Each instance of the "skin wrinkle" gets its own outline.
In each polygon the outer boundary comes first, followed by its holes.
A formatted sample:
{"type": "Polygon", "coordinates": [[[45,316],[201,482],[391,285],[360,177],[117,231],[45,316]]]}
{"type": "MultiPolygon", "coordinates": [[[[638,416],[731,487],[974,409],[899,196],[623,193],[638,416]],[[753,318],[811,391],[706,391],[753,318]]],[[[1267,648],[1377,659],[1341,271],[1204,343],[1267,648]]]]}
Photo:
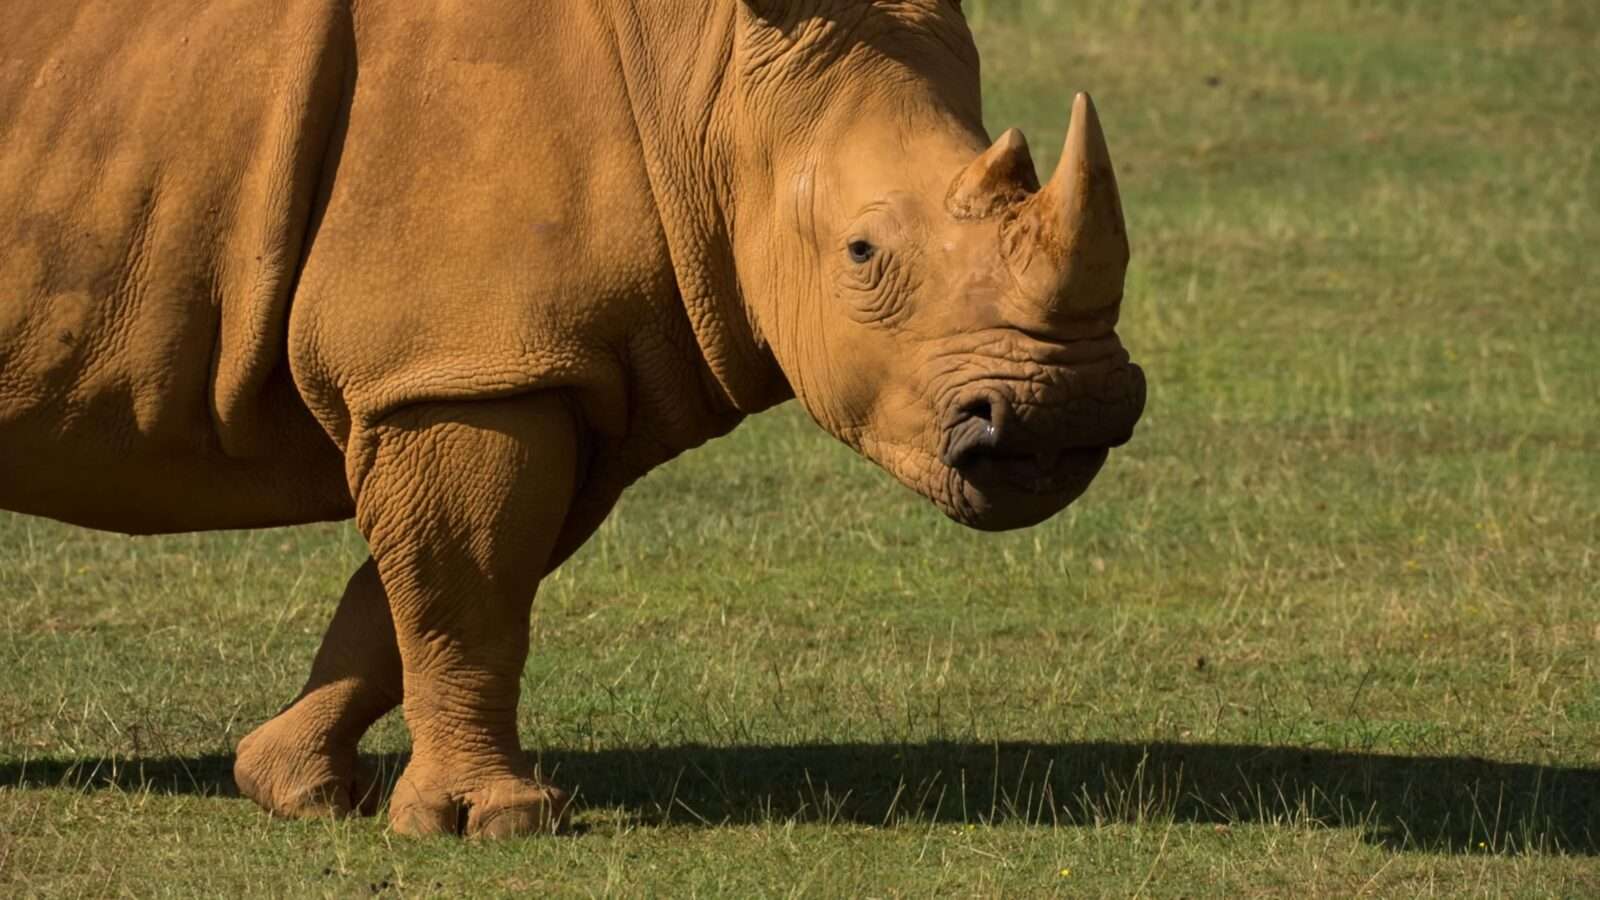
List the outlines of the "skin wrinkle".
{"type": "Polygon", "coordinates": [[[895,450],[908,458],[908,477],[918,485],[919,492],[923,493],[948,515],[953,511],[963,514],[971,511],[965,504],[964,493],[960,488],[963,481],[958,471],[940,463],[920,445],[895,441],[866,435],[864,428],[857,428],[850,435],[863,453],[874,456],[895,450]],[[932,480],[926,476],[932,472],[936,477],[932,480]]]}
{"type": "MultiPolygon", "coordinates": [[[[971,42],[955,37],[949,25],[953,18],[932,14],[923,3],[862,3],[851,0],[833,0],[805,5],[783,5],[783,17],[775,24],[774,31],[786,39],[788,43],[777,42],[780,52],[806,59],[827,59],[832,65],[814,67],[831,76],[845,60],[845,55],[862,46],[893,55],[917,55],[917,42],[928,38],[939,45],[936,55],[947,61],[955,60],[962,69],[955,73],[976,83],[978,75],[978,59],[971,42]],[[793,33],[799,19],[812,23],[798,38],[793,33]]],[[[751,58],[763,71],[775,60],[758,55],[751,58]]]]}
{"type": "MultiPolygon", "coordinates": [[[[801,244],[802,258],[809,264],[801,269],[809,281],[812,272],[822,268],[821,261],[829,251],[815,240],[816,205],[819,201],[816,180],[818,161],[811,157],[800,165],[793,199],[799,214],[798,231],[804,239],[801,244]]],[[[855,447],[849,436],[855,426],[831,416],[828,411],[815,402],[807,402],[806,398],[818,396],[822,391],[812,386],[809,372],[803,370],[787,374],[795,395],[814,420],[826,430],[840,436],[848,445],[855,447]]],[[[789,309],[788,328],[772,331],[774,342],[787,342],[791,335],[812,336],[816,344],[808,352],[826,357],[825,351],[817,349],[826,345],[824,333],[828,322],[817,309],[818,318],[815,327],[808,328],[801,322],[810,304],[793,304],[789,309]]],[[[808,289],[805,294],[815,293],[808,289]]]]}
{"type": "Polygon", "coordinates": [[[890,198],[868,204],[850,227],[844,230],[840,243],[846,246],[855,239],[865,239],[874,244],[876,251],[873,258],[863,265],[847,259],[839,264],[840,292],[846,294],[849,306],[860,314],[853,316],[859,323],[906,329],[907,336],[915,336],[906,322],[914,314],[906,299],[916,294],[920,286],[921,245],[925,239],[924,229],[915,223],[903,223],[895,213],[895,202],[890,198]]]}
{"type": "Polygon", "coordinates": [[[832,388],[840,381],[841,367],[849,363],[842,355],[829,352],[830,336],[834,321],[825,314],[825,310],[820,304],[810,308],[814,321],[796,327],[793,333],[799,335],[806,342],[802,348],[802,358],[820,363],[799,369],[801,381],[804,385],[812,368],[818,369],[815,388],[797,389],[797,396],[824,429],[836,434],[855,431],[866,426],[867,417],[862,410],[851,409],[850,401],[830,403],[821,398],[838,398],[838,392],[832,388]]]}
{"type": "MultiPolygon", "coordinates": [[[[693,319],[704,320],[694,331],[703,358],[712,364],[706,374],[708,384],[716,387],[718,400],[729,409],[748,415],[784,398],[761,388],[751,392],[748,374],[771,366],[762,324],[750,315],[745,286],[730,264],[708,266],[698,259],[693,266],[682,253],[673,228],[663,215],[662,220],[682,301],[693,319]],[[725,293],[738,298],[737,315],[725,312],[725,293]],[[719,343],[705,340],[710,333],[723,337],[719,343]]],[[[704,236],[725,237],[737,228],[739,191],[733,187],[729,163],[719,162],[721,148],[739,146],[717,128],[740,120],[740,113],[726,111],[739,104],[738,86],[730,86],[724,74],[733,67],[731,57],[708,67],[718,73],[712,79],[713,91],[699,107],[708,111],[696,119],[705,127],[689,145],[710,176],[704,194],[712,199],[704,236]]],[[[631,101],[633,127],[646,149],[669,142],[646,134],[638,117],[640,84],[625,63],[621,68],[631,101]]],[[[729,21],[717,23],[730,33],[719,40],[703,33],[696,40],[736,57],[740,49],[736,12],[729,21]]],[[[662,202],[657,175],[647,156],[646,169],[659,211],[672,205],[662,202]]],[[[613,36],[618,31],[617,18],[610,18],[613,36]]],[[[688,108],[695,108],[694,102],[680,98],[688,108]]],[[[634,22],[634,27],[643,29],[643,22],[634,22]]]]}
{"type": "Polygon", "coordinates": [[[846,268],[841,277],[840,293],[844,295],[842,299],[851,310],[853,319],[861,324],[898,329],[911,313],[904,299],[915,291],[911,264],[900,264],[891,250],[881,249],[880,254],[890,258],[865,264],[878,270],[871,283],[853,283],[851,268],[846,268]]]}
{"type": "Polygon", "coordinates": [[[1002,329],[983,329],[945,340],[929,360],[980,358],[1018,366],[1037,366],[1070,369],[1095,365],[1107,360],[1122,360],[1126,353],[1114,337],[1052,344],[1046,343],[1002,329]],[[1074,344],[1095,343],[1107,351],[1087,358],[1072,351],[1074,344]]]}
{"type": "Polygon", "coordinates": [[[951,379],[934,388],[935,408],[951,409],[966,389],[976,385],[991,389],[996,383],[1016,386],[1009,394],[1009,400],[1021,426],[1026,430],[1053,433],[1056,429],[1051,426],[1052,419],[1060,414],[1077,412],[1085,403],[1115,408],[1116,404],[1085,393],[1073,383],[1070,376],[1056,376],[1048,372],[1044,378],[996,375],[991,372],[980,371],[962,380],[951,379]],[[1030,423],[1041,424],[1043,428],[1028,428],[1030,423]]]}

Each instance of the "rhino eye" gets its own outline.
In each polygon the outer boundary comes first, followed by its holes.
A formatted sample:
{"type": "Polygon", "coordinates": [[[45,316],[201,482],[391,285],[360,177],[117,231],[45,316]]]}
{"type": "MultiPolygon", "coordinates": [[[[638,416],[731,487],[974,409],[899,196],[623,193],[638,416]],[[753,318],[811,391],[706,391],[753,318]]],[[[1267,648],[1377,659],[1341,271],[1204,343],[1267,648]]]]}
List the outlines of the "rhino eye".
{"type": "Polygon", "coordinates": [[[873,256],[876,249],[870,242],[863,240],[853,240],[847,246],[847,251],[850,259],[853,263],[862,264],[870,260],[873,256]]]}

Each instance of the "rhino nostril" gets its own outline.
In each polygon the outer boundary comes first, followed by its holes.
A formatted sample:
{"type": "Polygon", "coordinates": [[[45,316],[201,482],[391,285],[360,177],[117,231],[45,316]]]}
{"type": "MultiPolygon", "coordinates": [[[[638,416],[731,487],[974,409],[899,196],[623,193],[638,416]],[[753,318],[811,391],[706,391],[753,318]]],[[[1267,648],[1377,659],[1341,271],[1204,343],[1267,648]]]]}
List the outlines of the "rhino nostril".
{"type": "Polygon", "coordinates": [[[1012,409],[1008,399],[1004,394],[996,391],[987,391],[968,400],[959,407],[958,414],[986,424],[986,432],[992,440],[1000,440],[1011,428],[1012,409]]]}
{"type": "Polygon", "coordinates": [[[974,436],[980,444],[993,446],[998,440],[995,410],[989,398],[980,398],[965,404],[957,414],[971,426],[981,424],[974,436]]]}
{"type": "Polygon", "coordinates": [[[968,465],[996,449],[1002,441],[1008,410],[1004,400],[987,394],[969,400],[956,407],[947,428],[943,460],[947,465],[958,468],[968,465]]]}

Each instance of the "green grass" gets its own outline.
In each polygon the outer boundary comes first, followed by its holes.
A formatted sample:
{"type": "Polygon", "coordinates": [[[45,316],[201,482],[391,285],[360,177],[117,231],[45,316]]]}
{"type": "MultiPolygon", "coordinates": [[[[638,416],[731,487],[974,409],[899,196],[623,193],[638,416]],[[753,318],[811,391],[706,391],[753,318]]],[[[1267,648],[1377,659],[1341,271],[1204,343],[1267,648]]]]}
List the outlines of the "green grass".
{"type": "MultiPolygon", "coordinates": [[[[297,691],[334,599],[364,550],[346,526],[135,540],[0,516],[0,892],[173,894],[976,895],[1592,895],[1600,891],[1600,455],[1600,163],[1600,9],[1583,2],[1367,0],[1074,3],[966,0],[984,56],[991,127],[1023,126],[1048,172],[1075,88],[1094,90],[1119,166],[1135,253],[1123,334],[1151,377],[1148,417],[1080,504],[1040,528],[998,536],[963,531],[785,408],[649,476],[540,594],[521,733],[581,803],[574,836],[483,845],[396,839],[377,820],[277,823],[231,794],[231,747],[297,691]]],[[[393,716],[367,739],[370,761],[393,775],[407,744],[393,716]]]]}

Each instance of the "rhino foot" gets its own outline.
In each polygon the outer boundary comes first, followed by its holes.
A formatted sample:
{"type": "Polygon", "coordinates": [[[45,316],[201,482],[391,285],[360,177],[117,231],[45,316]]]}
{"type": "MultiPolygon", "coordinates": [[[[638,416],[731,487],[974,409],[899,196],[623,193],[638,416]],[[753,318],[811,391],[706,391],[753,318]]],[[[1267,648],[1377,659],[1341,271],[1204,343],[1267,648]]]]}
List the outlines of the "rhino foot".
{"type": "Polygon", "coordinates": [[[286,818],[342,817],[353,814],[375,815],[380,798],[373,779],[357,765],[355,747],[306,747],[305,734],[296,734],[295,724],[286,713],[260,726],[239,743],[233,776],[240,792],[274,815],[286,818]]]}
{"type": "Polygon", "coordinates": [[[447,779],[417,773],[415,762],[397,782],[389,804],[389,822],[395,832],[415,836],[459,834],[475,838],[497,838],[558,832],[565,824],[570,799],[567,793],[534,777],[505,776],[467,787],[449,784],[447,779]]]}

